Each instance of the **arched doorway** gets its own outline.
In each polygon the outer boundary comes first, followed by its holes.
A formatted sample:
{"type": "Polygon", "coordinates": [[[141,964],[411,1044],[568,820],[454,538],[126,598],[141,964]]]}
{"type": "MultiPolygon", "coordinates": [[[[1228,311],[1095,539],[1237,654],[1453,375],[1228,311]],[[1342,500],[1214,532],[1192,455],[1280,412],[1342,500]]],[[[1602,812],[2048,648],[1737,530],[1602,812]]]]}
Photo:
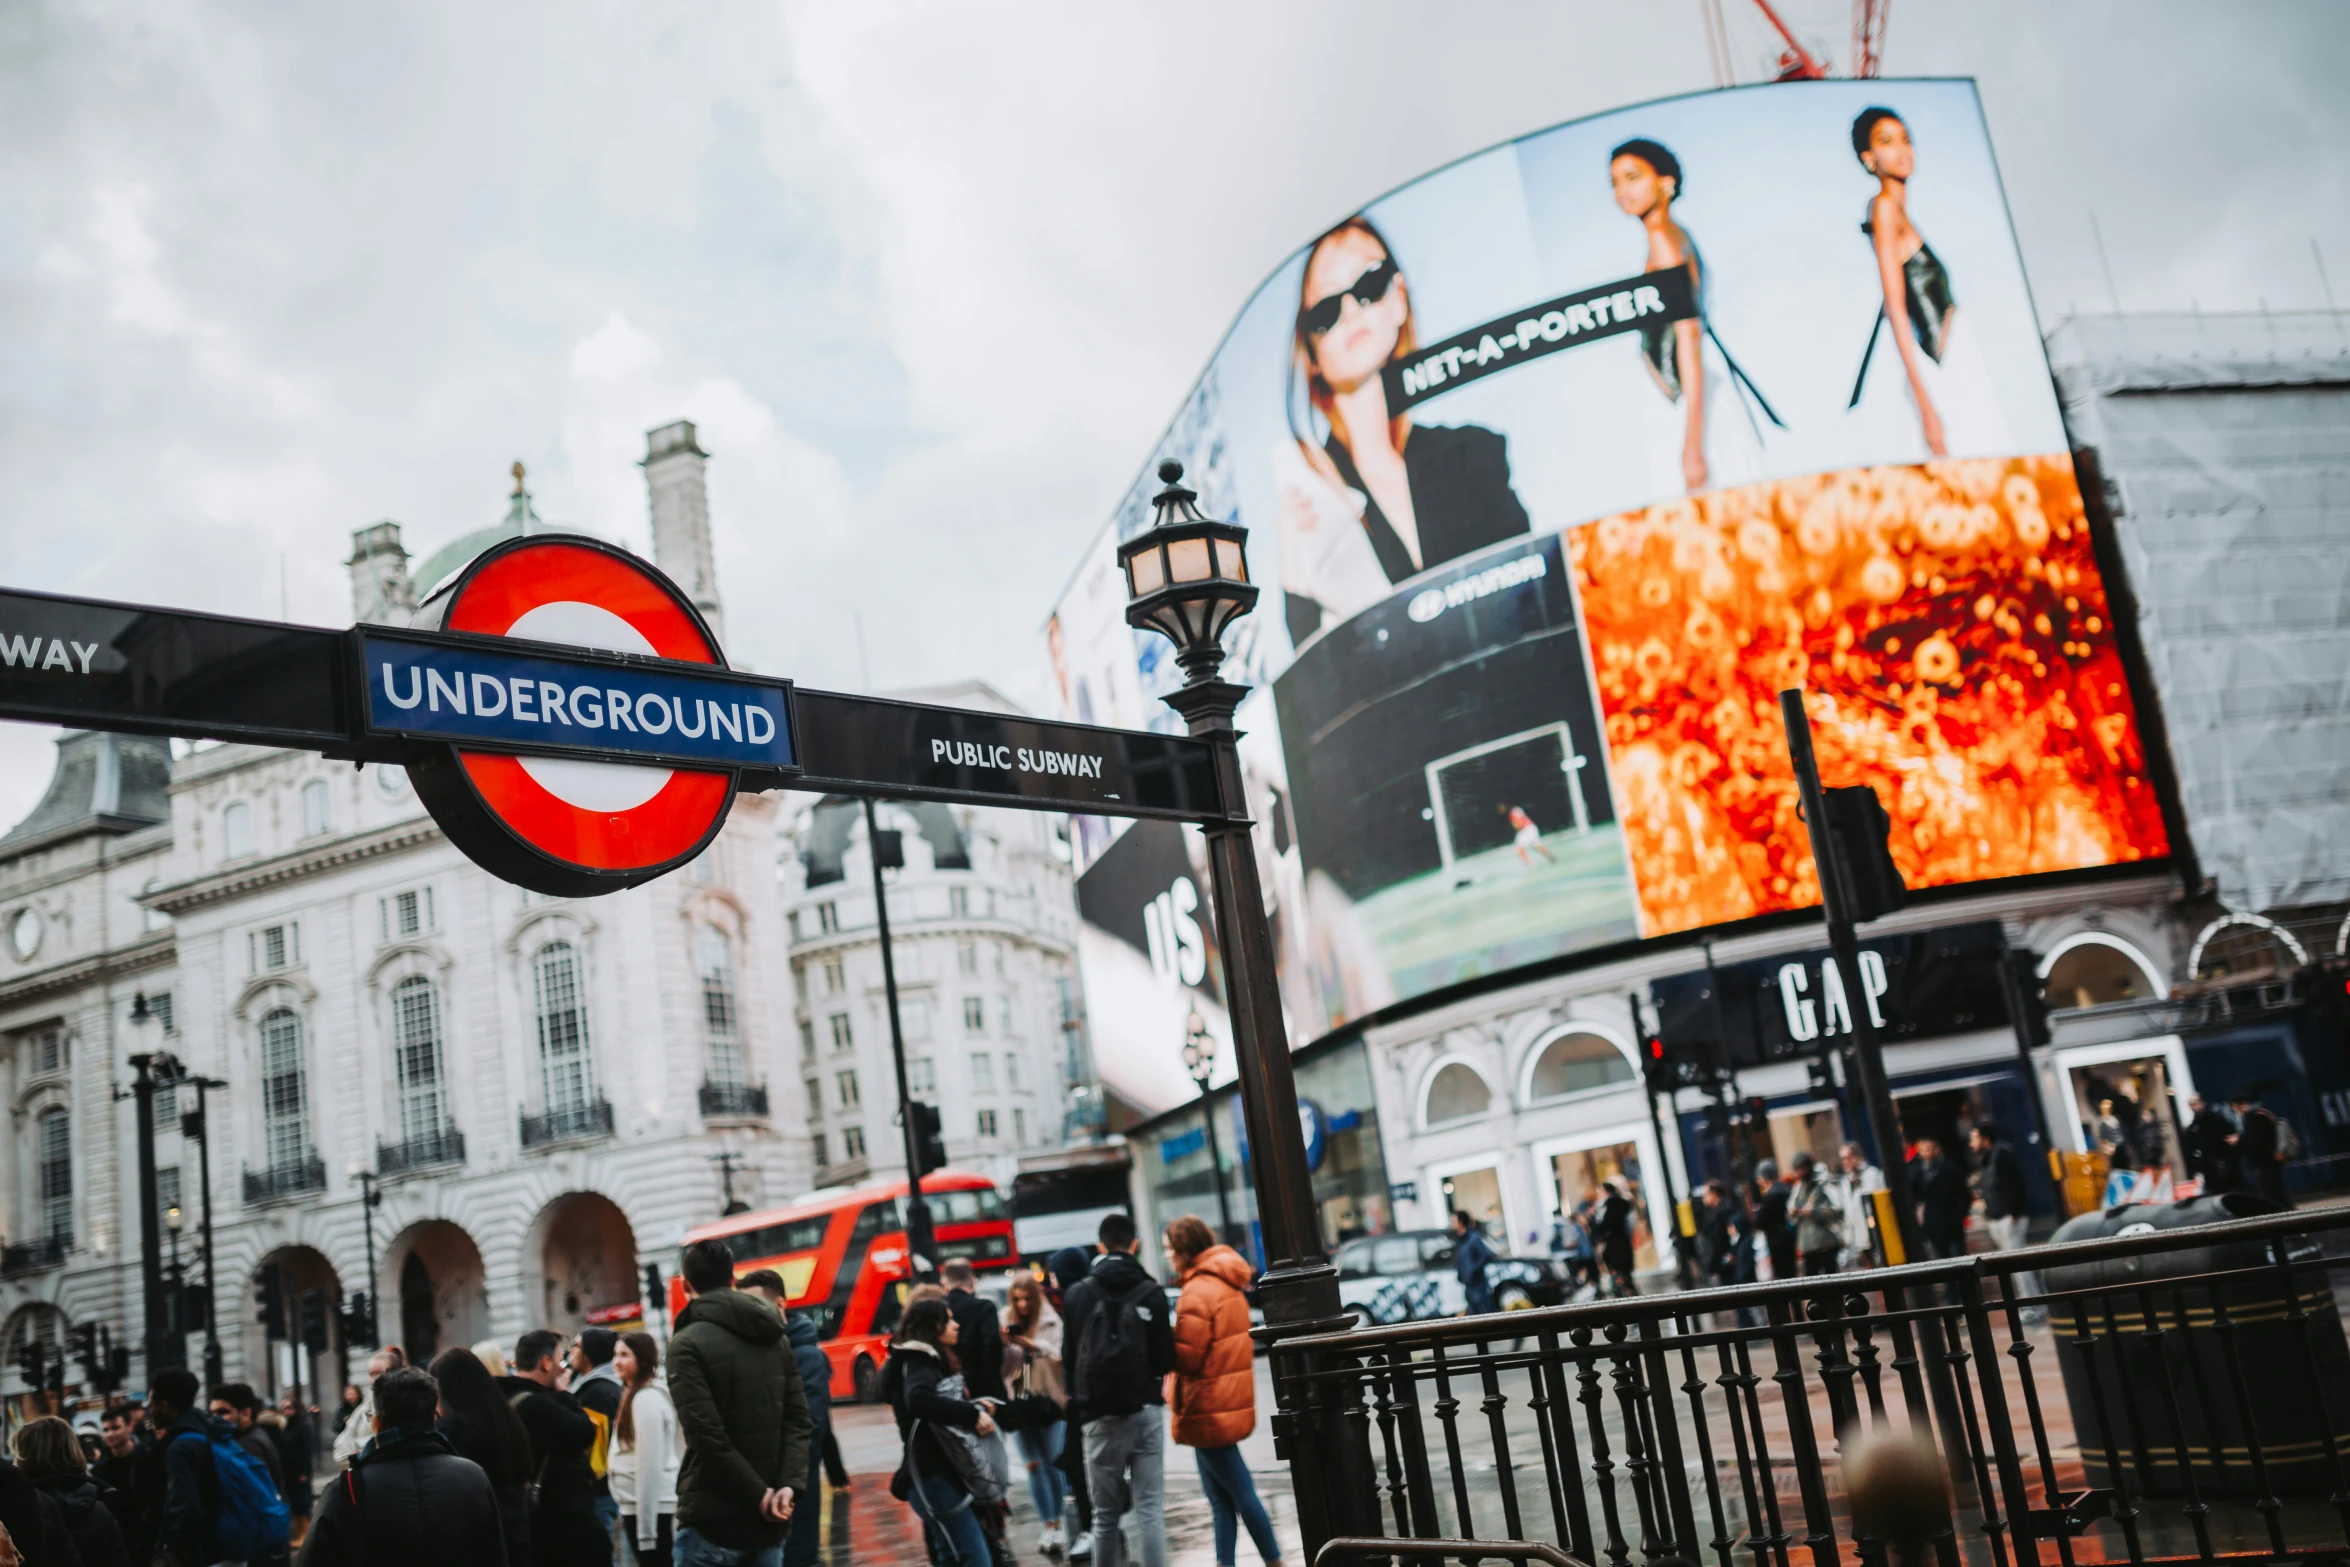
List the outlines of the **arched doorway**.
{"type": "MultiPolygon", "coordinates": [[[[272,1404],[289,1394],[297,1394],[305,1404],[331,1411],[350,1369],[340,1327],[342,1288],[336,1269],[321,1252],[306,1246],[284,1246],[265,1254],[246,1281],[240,1300],[224,1277],[218,1313],[225,1340],[239,1316],[246,1321],[242,1379],[272,1404]]],[[[328,1429],[323,1423],[313,1431],[314,1446],[328,1429]]]]}
{"type": "Polygon", "coordinates": [[[430,1220],[409,1227],[395,1237],[385,1253],[384,1274],[395,1282],[396,1315],[383,1318],[386,1331],[396,1330],[400,1344],[413,1363],[424,1364],[443,1349],[470,1345],[489,1333],[489,1311],[485,1269],[478,1247],[463,1228],[446,1220],[430,1220]]]}
{"type": "Polygon", "coordinates": [[[588,1325],[591,1320],[612,1321],[612,1308],[633,1308],[640,1299],[633,1228],[617,1204],[599,1194],[581,1192],[560,1196],[542,1210],[532,1229],[540,1271],[539,1290],[533,1305],[538,1315],[537,1325],[568,1334],[588,1325]]]}

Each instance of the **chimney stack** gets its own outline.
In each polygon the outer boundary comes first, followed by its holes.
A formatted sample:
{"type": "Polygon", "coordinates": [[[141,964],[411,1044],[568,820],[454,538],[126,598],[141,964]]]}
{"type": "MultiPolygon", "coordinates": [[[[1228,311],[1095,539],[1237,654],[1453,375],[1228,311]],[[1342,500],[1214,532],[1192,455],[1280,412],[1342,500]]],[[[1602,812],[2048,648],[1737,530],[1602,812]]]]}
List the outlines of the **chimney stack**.
{"type": "Polygon", "coordinates": [[[722,645],[724,634],[714,568],[705,474],[708,454],[699,447],[695,427],[690,421],[679,421],[648,431],[648,454],[643,463],[648,483],[655,563],[685,591],[722,645]]]}
{"type": "Polygon", "coordinates": [[[347,564],[350,570],[354,623],[401,626],[409,625],[416,607],[415,591],[408,570],[409,556],[401,541],[400,524],[387,520],[353,531],[354,552],[347,564]]]}

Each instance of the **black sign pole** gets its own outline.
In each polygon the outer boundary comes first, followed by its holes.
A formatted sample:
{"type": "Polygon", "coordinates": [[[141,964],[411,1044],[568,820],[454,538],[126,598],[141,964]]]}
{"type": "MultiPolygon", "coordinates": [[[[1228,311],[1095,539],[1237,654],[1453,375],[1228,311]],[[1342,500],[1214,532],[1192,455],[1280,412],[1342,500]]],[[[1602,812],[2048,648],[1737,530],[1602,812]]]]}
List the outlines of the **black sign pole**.
{"type": "Polygon", "coordinates": [[[1871,1014],[1853,925],[1844,900],[1837,848],[1828,820],[1801,688],[1780,692],[1780,703],[1818,877],[1831,950],[1843,986],[1853,1039],[1849,1057],[1892,1199],[1905,1259],[1915,1261],[1924,1257],[1910,1191],[1898,1119],[1883,1068],[1880,1044],[1871,1014]]]}
{"type": "Polygon", "coordinates": [[[936,1275],[939,1259],[932,1215],[921,1188],[922,1167],[918,1135],[912,1110],[884,882],[875,805],[869,794],[863,801],[876,908],[877,923],[899,1115],[907,1163],[909,1189],[905,1215],[907,1243],[917,1274],[936,1275]]]}

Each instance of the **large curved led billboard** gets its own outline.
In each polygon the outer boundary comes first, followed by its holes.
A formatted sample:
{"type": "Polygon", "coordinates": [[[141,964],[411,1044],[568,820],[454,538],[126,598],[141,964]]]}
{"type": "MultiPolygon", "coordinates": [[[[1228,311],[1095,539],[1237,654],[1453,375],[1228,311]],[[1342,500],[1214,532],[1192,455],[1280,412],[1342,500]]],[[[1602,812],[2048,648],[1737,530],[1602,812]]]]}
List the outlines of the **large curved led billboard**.
{"type": "MultiPolygon", "coordinates": [[[[1154,699],[1179,680],[1163,644],[1124,626],[1114,545],[1148,524],[1158,460],[1183,460],[1208,512],[1247,525],[1261,610],[1233,633],[1230,675],[1260,687],[1242,713],[1293,1022],[1307,1036],[1398,999],[1579,950],[1807,906],[1818,898],[1774,694],[1808,687],[1825,781],[1874,783],[1894,819],[1894,854],[1913,888],[2114,865],[2166,854],[2165,832],[2010,222],[1972,82],[1882,80],[1771,85],[1669,100],[1560,125],[1452,164],[1348,214],[1288,259],[1250,299],[1045,628],[1058,696],[1072,719],[1172,725],[1154,699]]],[[[1112,827],[1086,823],[1080,849],[1098,854],[1112,827]]]]}

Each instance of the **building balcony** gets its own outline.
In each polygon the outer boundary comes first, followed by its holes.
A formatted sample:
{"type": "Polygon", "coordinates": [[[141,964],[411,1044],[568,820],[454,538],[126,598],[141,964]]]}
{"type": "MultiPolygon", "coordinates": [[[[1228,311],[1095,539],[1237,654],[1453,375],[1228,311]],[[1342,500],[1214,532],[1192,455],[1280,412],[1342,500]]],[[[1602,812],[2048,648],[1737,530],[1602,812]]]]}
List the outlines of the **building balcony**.
{"type": "Polygon", "coordinates": [[[277,1165],[258,1171],[248,1167],[243,1171],[244,1202],[248,1205],[258,1205],[291,1200],[307,1194],[324,1191],[328,1182],[323,1159],[313,1152],[307,1159],[277,1165]]]}
{"type": "Polygon", "coordinates": [[[559,1142],[584,1140],[611,1136],[614,1125],[612,1108],[608,1100],[599,1098],[594,1101],[537,1115],[525,1114],[520,1117],[521,1144],[526,1150],[559,1142]]]}
{"type": "Polygon", "coordinates": [[[436,1131],[394,1143],[379,1141],[377,1147],[376,1174],[389,1178],[431,1168],[463,1164],[467,1158],[463,1133],[453,1126],[445,1125],[436,1131]]]}
{"type": "Polygon", "coordinates": [[[0,1248],[0,1278],[14,1278],[63,1265],[71,1246],[71,1236],[56,1236],[0,1248]]]}
{"type": "Polygon", "coordinates": [[[766,1119],[769,1114],[769,1096],[766,1086],[705,1080],[699,1088],[699,1111],[705,1119],[766,1119]]]}

